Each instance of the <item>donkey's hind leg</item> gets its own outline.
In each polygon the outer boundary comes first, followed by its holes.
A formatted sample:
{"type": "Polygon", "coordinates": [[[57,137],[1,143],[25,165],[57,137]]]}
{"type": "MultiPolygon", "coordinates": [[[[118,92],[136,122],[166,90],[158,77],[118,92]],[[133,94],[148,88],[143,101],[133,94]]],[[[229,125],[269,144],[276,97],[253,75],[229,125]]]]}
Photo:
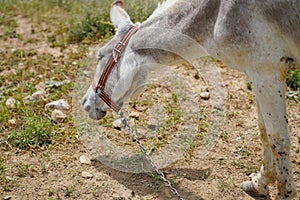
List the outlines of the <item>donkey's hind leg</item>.
{"type": "Polygon", "coordinates": [[[260,108],[259,104],[257,104],[258,117],[258,121],[263,149],[263,163],[261,167],[260,172],[255,175],[251,177],[253,179],[251,181],[247,181],[243,182],[241,186],[244,191],[248,194],[253,197],[265,197],[269,196],[269,194],[268,185],[274,183],[276,179],[276,171],[273,152],[269,142],[268,136],[266,130],[265,124],[263,118],[260,108]]]}
{"type": "MultiPolygon", "coordinates": [[[[258,72],[249,72],[247,73],[252,83],[253,90],[256,96],[257,103],[259,106],[261,117],[265,125],[266,139],[268,140],[269,148],[265,149],[267,153],[264,157],[263,173],[258,174],[263,178],[256,179],[263,181],[264,178],[266,184],[273,182],[272,172],[273,166],[271,159],[275,164],[276,174],[275,178],[277,182],[277,188],[278,192],[276,200],[285,200],[292,199],[296,194],[295,186],[292,177],[292,172],[290,160],[290,143],[286,110],[285,95],[286,86],[285,79],[287,71],[283,68],[277,71],[273,68],[269,68],[269,70],[258,72]],[[267,157],[273,155],[274,158],[267,157]],[[272,153],[267,149],[271,149],[272,153]],[[268,164],[270,168],[267,169],[268,164]]],[[[256,188],[254,189],[260,190],[260,188],[256,188]]]]}

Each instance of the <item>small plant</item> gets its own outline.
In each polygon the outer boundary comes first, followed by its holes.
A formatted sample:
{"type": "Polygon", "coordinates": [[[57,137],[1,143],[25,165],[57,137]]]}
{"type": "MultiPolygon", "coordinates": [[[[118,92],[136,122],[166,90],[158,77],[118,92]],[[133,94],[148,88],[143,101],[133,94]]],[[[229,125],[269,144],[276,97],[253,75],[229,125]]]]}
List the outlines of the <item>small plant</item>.
{"type": "Polygon", "coordinates": [[[17,176],[21,177],[25,177],[29,174],[30,168],[31,166],[29,164],[25,164],[21,162],[19,162],[17,166],[18,171],[17,176]]]}
{"type": "Polygon", "coordinates": [[[4,158],[3,160],[0,156],[0,181],[4,176],[4,168],[5,170],[4,165],[4,158]]]}
{"type": "Polygon", "coordinates": [[[111,23],[109,19],[109,12],[107,11],[103,11],[98,14],[93,13],[89,10],[86,10],[84,16],[81,21],[74,24],[70,27],[68,41],[71,42],[80,42],[87,38],[100,39],[105,39],[113,35],[114,31],[113,25],[111,23]]]}
{"type": "Polygon", "coordinates": [[[2,37],[7,38],[17,38],[18,36],[18,34],[16,32],[17,25],[16,21],[10,18],[6,18],[2,16],[0,20],[0,25],[4,25],[4,35],[3,33],[2,37]]]}
{"type": "Polygon", "coordinates": [[[295,91],[299,90],[300,88],[300,70],[290,70],[287,77],[287,86],[291,89],[295,91]]]}
{"type": "Polygon", "coordinates": [[[64,197],[69,198],[73,196],[74,194],[75,189],[75,185],[72,185],[72,186],[65,189],[64,193],[64,197]]]}
{"type": "Polygon", "coordinates": [[[53,137],[55,136],[54,131],[55,126],[48,118],[35,116],[33,117],[26,117],[24,126],[19,130],[15,130],[10,133],[8,137],[8,142],[13,146],[21,149],[36,148],[40,148],[44,146],[44,145],[48,145],[52,143],[53,137]]]}

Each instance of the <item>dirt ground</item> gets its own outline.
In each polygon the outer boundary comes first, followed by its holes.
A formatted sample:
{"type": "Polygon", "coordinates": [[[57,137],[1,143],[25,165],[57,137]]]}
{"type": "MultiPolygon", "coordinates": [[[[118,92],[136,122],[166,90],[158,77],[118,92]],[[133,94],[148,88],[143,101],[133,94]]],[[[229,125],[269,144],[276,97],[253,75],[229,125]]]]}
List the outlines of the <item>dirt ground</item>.
{"type": "MultiPolygon", "coordinates": [[[[87,200],[97,199],[102,200],[133,200],[176,199],[157,177],[146,174],[135,174],[121,172],[106,166],[94,158],[80,140],[73,143],[66,142],[43,150],[22,151],[14,149],[10,151],[1,152],[5,158],[5,165],[12,169],[5,175],[14,181],[15,185],[11,191],[0,191],[0,198],[16,200],[66,199],[87,200]],[[16,176],[21,173],[14,168],[21,162],[31,166],[28,173],[23,176],[16,176]],[[91,164],[80,164],[79,157],[85,155],[92,160],[91,164]],[[82,171],[92,174],[92,178],[83,178],[82,171]]],[[[249,175],[258,170],[261,164],[261,145],[257,123],[256,107],[252,92],[247,89],[247,80],[244,74],[226,67],[219,67],[227,94],[226,106],[227,110],[226,124],[223,128],[225,133],[218,140],[208,156],[203,159],[199,158],[198,154],[200,146],[193,148],[189,153],[189,158],[182,158],[175,163],[163,169],[167,177],[171,179],[182,196],[188,200],[252,200],[239,188],[242,182],[249,179],[249,175]]],[[[293,164],[294,178],[300,195],[300,155],[295,152],[300,146],[299,140],[300,134],[300,105],[290,100],[288,104],[289,124],[291,131],[291,159],[293,164]]],[[[192,68],[181,66],[174,69],[182,76],[186,76],[189,83],[197,91],[199,86],[204,82],[195,77],[196,71],[192,68]]],[[[59,49],[50,48],[46,41],[35,44],[38,51],[49,52],[56,54],[60,53],[59,49]]],[[[10,49],[23,48],[17,39],[11,39],[1,44],[1,48],[10,49]]],[[[17,30],[25,36],[31,22],[21,17],[18,22],[20,25],[17,30]]],[[[209,106],[209,101],[199,100],[199,106],[209,106]]],[[[271,191],[274,197],[274,186],[271,191]]]]}

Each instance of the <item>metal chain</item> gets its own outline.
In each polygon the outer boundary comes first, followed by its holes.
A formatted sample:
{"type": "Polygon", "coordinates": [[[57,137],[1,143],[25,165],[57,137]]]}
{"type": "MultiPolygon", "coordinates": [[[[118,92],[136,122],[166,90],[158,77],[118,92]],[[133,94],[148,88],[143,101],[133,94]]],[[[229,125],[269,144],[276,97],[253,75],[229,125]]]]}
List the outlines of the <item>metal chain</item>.
{"type": "Polygon", "coordinates": [[[160,170],[146,149],[141,143],[138,139],[134,129],[131,128],[126,119],[124,116],[124,113],[120,111],[119,114],[121,116],[121,120],[124,126],[125,130],[127,129],[129,132],[134,142],[137,144],[139,148],[143,153],[146,157],[155,171],[166,184],[167,186],[173,194],[177,196],[179,200],[184,200],[176,189],[176,188],[172,186],[171,182],[167,179],[162,170],[160,170]]]}

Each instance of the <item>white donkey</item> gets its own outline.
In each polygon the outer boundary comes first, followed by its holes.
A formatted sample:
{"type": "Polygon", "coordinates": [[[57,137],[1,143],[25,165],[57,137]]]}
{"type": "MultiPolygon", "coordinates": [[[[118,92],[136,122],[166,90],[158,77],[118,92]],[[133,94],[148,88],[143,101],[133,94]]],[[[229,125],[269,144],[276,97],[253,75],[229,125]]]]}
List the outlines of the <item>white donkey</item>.
{"type": "Polygon", "coordinates": [[[285,82],[288,70],[292,68],[299,68],[300,58],[300,0],[175,0],[168,0],[157,8],[155,12],[146,21],[139,25],[139,29],[135,35],[136,29],[132,22],[124,9],[122,1],[116,1],[111,7],[111,19],[117,31],[114,38],[99,50],[99,63],[97,68],[94,82],[88,90],[83,100],[83,106],[92,119],[99,119],[105,116],[106,111],[111,107],[117,112],[125,101],[129,100],[136,92],[143,83],[147,74],[156,68],[158,64],[169,65],[178,64],[185,61],[177,54],[191,55],[191,58],[200,58],[205,52],[233,68],[246,73],[250,80],[256,99],[258,109],[259,125],[263,147],[263,163],[259,173],[249,181],[242,183],[242,189],[253,197],[268,196],[268,185],[277,182],[277,194],[276,199],[293,199],[296,195],[296,189],[293,181],[290,157],[290,144],[285,97],[286,86],[285,82]],[[203,50],[195,51],[196,47],[192,43],[182,42],[177,33],[187,36],[187,41],[194,40],[203,50]],[[99,98],[99,94],[105,90],[106,95],[99,98]],[[111,67],[112,62],[115,69],[105,69],[111,67]],[[100,88],[104,81],[105,89],[100,88]],[[167,49],[174,49],[173,53],[167,49]]]}

